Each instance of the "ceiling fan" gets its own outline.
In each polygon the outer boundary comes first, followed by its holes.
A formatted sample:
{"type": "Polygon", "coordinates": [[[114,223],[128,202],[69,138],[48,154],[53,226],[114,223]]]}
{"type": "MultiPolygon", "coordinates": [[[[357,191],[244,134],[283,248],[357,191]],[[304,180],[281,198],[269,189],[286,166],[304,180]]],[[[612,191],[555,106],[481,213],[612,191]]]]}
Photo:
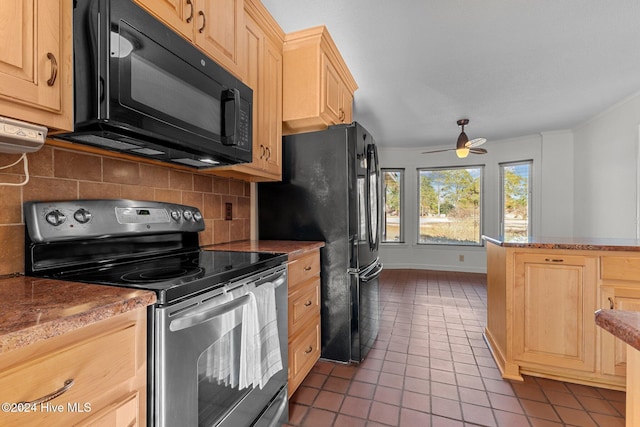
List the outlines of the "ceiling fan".
{"type": "Polygon", "coordinates": [[[463,128],[469,123],[469,119],[461,119],[457,121],[458,126],[462,126],[462,130],[458,138],[455,148],[436,150],[421,153],[423,154],[433,153],[456,150],[456,155],[460,158],[466,158],[469,153],[478,154],[486,154],[487,150],[483,148],[476,148],[487,141],[486,138],[476,138],[469,140],[463,128]]]}

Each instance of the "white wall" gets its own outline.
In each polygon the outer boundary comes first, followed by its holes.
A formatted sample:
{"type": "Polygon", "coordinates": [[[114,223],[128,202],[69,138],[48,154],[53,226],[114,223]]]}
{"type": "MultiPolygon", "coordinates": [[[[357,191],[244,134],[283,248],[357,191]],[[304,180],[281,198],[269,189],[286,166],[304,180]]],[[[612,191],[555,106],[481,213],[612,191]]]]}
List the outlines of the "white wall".
{"type": "Polygon", "coordinates": [[[470,155],[465,159],[458,159],[453,151],[435,154],[420,154],[426,149],[385,149],[383,141],[379,146],[380,163],[383,168],[405,168],[404,243],[381,244],[380,258],[387,268],[405,268],[476,272],[486,272],[486,251],[484,247],[417,245],[417,213],[417,168],[429,167],[471,165],[484,165],[482,218],[482,234],[498,237],[500,233],[499,225],[500,215],[500,163],[527,160],[533,160],[532,205],[532,231],[538,236],[570,237],[573,227],[573,153],[573,135],[571,131],[562,131],[498,141],[490,141],[484,146],[489,152],[485,155],[470,155]],[[459,261],[459,255],[464,255],[464,262],[459,261]]]}
{"type": "Polygon", "coordinates": [[[638,186],[638,145],[640,118],[640,94],[636,94],[590,120],[574,130],[575,143],[574,192],[574,235],[579,236],[603,238],[637,238],[638,186]]]}

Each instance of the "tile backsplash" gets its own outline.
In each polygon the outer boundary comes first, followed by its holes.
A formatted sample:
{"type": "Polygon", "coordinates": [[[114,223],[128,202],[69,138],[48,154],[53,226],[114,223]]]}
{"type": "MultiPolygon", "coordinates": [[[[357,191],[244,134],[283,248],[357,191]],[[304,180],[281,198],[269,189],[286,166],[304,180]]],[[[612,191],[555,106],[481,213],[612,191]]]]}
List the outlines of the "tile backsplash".
{"type": "MultiPolygon", "coordinates": [[[[200,233],[200,245],[222,243],[250,238],[250,184],[243,181],[178,170],[172,168],[78,152],[45,145],[40,151],[27,154],[29,181],[25,186],[10,186],[0,185],[0,276],[24,271],[24,225],[22,213],[22,203],[28,201],[39,201],[81,199],[118,198],[172,202],[198,207],[202,212],[205,222],[205,230],[200,233]],[[224,219],[224,203],[232,203],[233,219],[228,221],[224,219]]],[[[0,169],[0,183],[18,183],[24,181],[25,175],[22,162],[8,168],[0,169]]],[[[15,162],[21,155],[0,153],[0,168],[15,162]]]]}

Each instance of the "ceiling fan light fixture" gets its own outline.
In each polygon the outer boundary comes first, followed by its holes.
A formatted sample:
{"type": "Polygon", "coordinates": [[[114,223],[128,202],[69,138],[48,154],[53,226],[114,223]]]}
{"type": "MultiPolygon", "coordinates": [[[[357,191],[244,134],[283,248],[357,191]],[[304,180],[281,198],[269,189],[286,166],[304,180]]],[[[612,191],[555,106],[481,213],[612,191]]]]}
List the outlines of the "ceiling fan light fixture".
{"type": "Polygon", "coordinates": [[[463,130],[459,136],[456,145],[456,154],[458,158],[465,158],[468,156],[470,149],[469,151],[468,143],[469,141],[467,136],[463,130]]]}

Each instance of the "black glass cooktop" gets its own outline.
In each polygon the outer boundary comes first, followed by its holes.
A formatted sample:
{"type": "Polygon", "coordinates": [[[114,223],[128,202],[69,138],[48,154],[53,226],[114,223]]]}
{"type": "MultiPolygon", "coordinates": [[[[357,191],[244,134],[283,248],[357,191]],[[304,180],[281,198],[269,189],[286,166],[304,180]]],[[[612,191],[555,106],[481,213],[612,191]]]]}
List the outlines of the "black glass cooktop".
{"type": "Polygon", "coordinates": [[[124,262],[102,267],[55,273],[52,278],[70,281],[117,286],[155,291],[159,304],[167,304],[203,292],[261,270],[276,266],[286,261],[288,255],[257,252],[243,252],[198,250],[192,252],[162,256],[131,262],[124,262]]]}

